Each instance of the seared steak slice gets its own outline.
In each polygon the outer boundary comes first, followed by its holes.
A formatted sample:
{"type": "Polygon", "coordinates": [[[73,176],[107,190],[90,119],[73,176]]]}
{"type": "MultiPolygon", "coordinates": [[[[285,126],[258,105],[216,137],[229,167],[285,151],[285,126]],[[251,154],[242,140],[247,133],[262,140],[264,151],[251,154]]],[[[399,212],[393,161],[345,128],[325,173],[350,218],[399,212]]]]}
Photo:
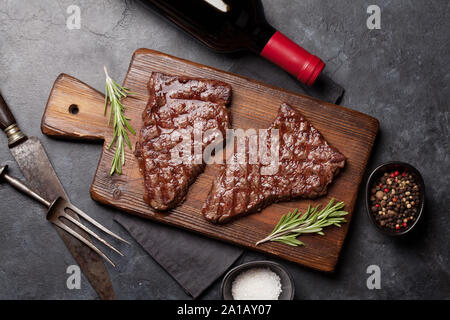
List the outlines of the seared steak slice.
{"type": "MultiPolygon", "coordinates": [[[[143,124],[137,141],[135,154],[138,159],[143,176],[146,191],[144,199],[149,205],[158,210],[167,210],[176,206],[183,201],[190,185],[205,168],[202,155],[200,159],[182,153],[181,144],[186,134],[191,138],[189,145],[183,144],[194,153],[194,141],[193,134],[194,130],[201,131],[202,137],[204,132],[211,129],[219,129],[225,137],[225,132],[230,126],[230,122],[227,107],[231,99],[231,87],[227,84],[220,81],[171,76],[159,73],[153,73],[148,84],[150,98],[147,106],[143,113],[143,124]],[[179,155],[178,161],[173,156],[174,152],[179,155]]],[[[214,142],[214,135],[202,139],[195,147],[203,151],[205,147],[214,142]]]]}
{"type": "Polygon", "coordinates": [[[208,220],[215,223],[222,223],[247,214],[258,211],[274,202],[290,200],[300,198],[315,198],[326,194],[328,186],[345,164],[345,157],[337,150],[329,145],[318,131],[299,113],[286,104],[282,104],[276,118],[269,128],[269,139],[266,139],[267,150],[271,150],[271,136],[276,134],[272,129],[278,129],[279,143],[279,154],[277,170],[262,174],[270,165],[267,161],[249,161],[249,148],[248,141],[252,138],[246,137],[246,145],[245,152],[240,152],[245,155],[245,161],[239,162],[237,148],[231,158],[223,167],[221,172],[214,181],[210,192],[202,210],[204,217],[208,220]]]}

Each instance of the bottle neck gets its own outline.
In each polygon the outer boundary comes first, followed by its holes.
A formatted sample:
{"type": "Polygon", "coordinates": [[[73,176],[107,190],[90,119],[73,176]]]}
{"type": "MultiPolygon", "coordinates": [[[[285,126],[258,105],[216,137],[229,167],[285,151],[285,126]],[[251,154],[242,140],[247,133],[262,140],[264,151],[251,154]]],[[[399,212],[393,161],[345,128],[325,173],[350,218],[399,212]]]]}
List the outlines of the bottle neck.
{"type": "Polygon", "coordinates": [[[311,54],[303,48],[298,45],[283,34],[269,25],[269,28],[256,40],[259,45],[263,44],[262,48],[258,53],[258,54],[279,66],[289,73],[296,77],[300,81],[306,85],[311,86],[325,67],[325,63],[321,59],[316,56],[311,54]]]}
{"type": "Polygon", "coordinates": [[[250,36],[251,40],[248,44],[248,49],[256,54],[260,55],[264,48],[277,31],[274,27],[272,27],[269,23],[265,22],[265,23],[259,25],[252,29],[250,36]]]}

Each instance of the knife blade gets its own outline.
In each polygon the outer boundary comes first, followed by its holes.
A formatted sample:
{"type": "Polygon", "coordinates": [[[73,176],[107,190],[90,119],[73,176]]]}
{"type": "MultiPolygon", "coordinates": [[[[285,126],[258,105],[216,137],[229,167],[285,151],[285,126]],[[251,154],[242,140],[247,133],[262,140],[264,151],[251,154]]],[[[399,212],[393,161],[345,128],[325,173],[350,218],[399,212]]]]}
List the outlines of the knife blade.
{"type": "MultiPolygon", "coordinates": [[[[25,178],[32,188],[48,199],[56,199],[59,195],[69,201],[69,198],[57,176],[43,147],[39,140],[35,137],[28,138],[20,129],[11,111],[0,93],[0,128],[5,131],[8,138],[8,146],[12,154],[19,166],[25,178]]],[[[59,228],[55,228],[57,232],[67,247],[96,292],[101,299],[108,300],[115,298],[114,290],[106,268],[103,262],[99,256],[78,240],[59,228]]],[[[77,229],[85,238],[89,239],[88,235],[71,223],[71,227],[77,229]]],[[[72,213],[72,215],[75,219],[80,220],[78,216],[72,213]]]]}

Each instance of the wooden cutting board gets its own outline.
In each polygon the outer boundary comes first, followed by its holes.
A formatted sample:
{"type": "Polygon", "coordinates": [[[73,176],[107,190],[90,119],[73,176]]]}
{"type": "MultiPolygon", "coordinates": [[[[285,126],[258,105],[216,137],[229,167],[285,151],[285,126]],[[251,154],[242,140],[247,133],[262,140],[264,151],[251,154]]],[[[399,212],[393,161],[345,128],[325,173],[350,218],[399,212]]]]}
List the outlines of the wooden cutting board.
{"type": "MultiPolygon", "coordinates": [[[[123,84],[136,94],[124,100],[127,116],[132,119],[131,124],[138,131],[142,124],[141,114],[148,100],[147,83],[152,71],[171,74],[222,80],[230,84],[233,91],[231,110],[233,128],[267,128],[276,116],[280,104],[284,101],[298,109],[322,134],[327,140],[347,157],[346,167],[331,186],[327,195],[314,201],[306,200],[274,204],[259,213],[253,214],[225,225],[214,225],[205,220],[200,212],[214,178],[218,173],[218,166],[208,166],[191,187],[184,203],[168,213],[155,212],[143,200],[144,187],[137,161],[131,151],[127,149],[125,167],[121,176],[109,176],[113,151],[106,149],[112,138],[112,129],[107,126],[107,118],[103,115],[104,95],[69,75],[61,74],[54,83],[42,120],[42,131],[47,135],[80,140],[95,140],[104,141],[102,154],[90,190],[93,199],[139,216],[186,229],[214,238],[266,253],[319,270],[330,272],[335,268],[351,219],[359,187],[378,129],[378,121],[370,116],[342,107],[290,92],[250,79],[147,49],[139,49],[134,54],[123,84]],[[255,247],[256,242],[269,234],[282,215],[298,207],[303,212],[309,205],[326,204],[332,197],[345,202],[349,220],[342,228],[332,227],[325,230],[325,236],[305,235],[300,238],[307,247],[292,247],[278,243],[267,243],[255,247]]],[[[134,147],[136,137],[132,136],[131,140],[134,147]]]]}

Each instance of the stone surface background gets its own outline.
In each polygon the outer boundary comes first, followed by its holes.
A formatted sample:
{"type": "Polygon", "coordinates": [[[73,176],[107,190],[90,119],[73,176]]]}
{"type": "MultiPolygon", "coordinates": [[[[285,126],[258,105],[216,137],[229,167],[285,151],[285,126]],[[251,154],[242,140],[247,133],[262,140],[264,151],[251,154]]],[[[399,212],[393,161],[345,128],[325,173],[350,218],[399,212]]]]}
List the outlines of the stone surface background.
{"type": "MultiPolygon", "coordinates": [[[[449,174],[450,170],[449,108],[450,80],[450,2],[439,0],[406,0],[388,1],[264,0],[267,19],[286,34],[327,61],[327,73],[347,89],[342,104],[380,119],[380,133],[368,169],[390,160],[403,160],[416,166],[423,174],[427,187],[427,204],[425,221],[413,236],[403,239],[392,239],[377,232],[369,222],[361,195],[336,273],[324,274],[281,261],[295,278],[298,299],[406,299],[450,298],[449,174]],[[382,10],[382,29],[370,31],[366,28],[367,6],[378,3],[382,10]],[[366,286],[366,267],[374,264],[381,267],[381,290],[368,290],[366,286]]],[[[129,239],[128,235],[112,218],[115,212],[92,201],[89,195],[89,188],[101,150],[99,145],[51,140],[40,132],[40,121],[53,80],[62,72],[69,73],[103,92],[104,85],[103,64],[107,65],[113,78],[120,80],[124,78],[133,50],[145,47],[226,70],[250,57],[245,54],[220,55],[210,51],[143,6],[137,1],[109,0],[90,1],[84,0],[0,0],[0,89],[24,131],[39,138],[44,145],[62,182],[73,201],[107,226],[129,239]],[[67,7],[73,3],[81,8],[81,30],[70,30],[66,27],[67,7]]],[[[43,218],[43,208],[2,183],[0,189],[0,299],[95,299],[96,295],[83,277],[81,290],[66,289],[66,268],[74,261],[52,228],[43,218]]],[[[109,270],[118,299],[185,299],[189,298],[170,276],[135,243],[124,249],[127,259],[117,259],[118,266],[109,270]]],[[[261,74],[273,73],[276,85],[294,90],[298,85],[281,71],[255,56],[260,65],[254,77],[261,78],[261,74]]],[[[0,162],[9,164],[13,174],[19,175],[19,170],[7,148],[5,135],[0,135],[0,162]]],[[[204,299],[219,298],[220,279],[203,294],[204,299]]],[[[271,258],[252,252],[246,252],[240,262],[271,258]]]]}

